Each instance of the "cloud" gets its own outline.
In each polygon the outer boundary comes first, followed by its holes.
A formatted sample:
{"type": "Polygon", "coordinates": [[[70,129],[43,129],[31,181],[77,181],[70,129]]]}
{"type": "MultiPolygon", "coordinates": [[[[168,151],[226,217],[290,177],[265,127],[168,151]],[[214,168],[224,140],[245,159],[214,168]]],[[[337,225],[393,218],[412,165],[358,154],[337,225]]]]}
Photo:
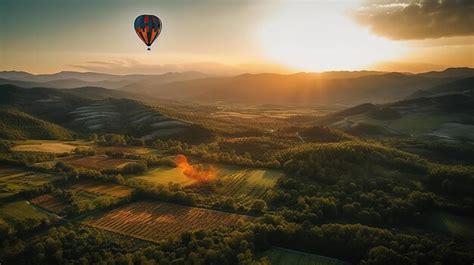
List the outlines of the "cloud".
{"type": "Polygon", "coordinates": [[[138,61],[131,59],[122,59],[124,60],[104,61],[89,61],[81,64],[71,65],[69,66],[82,70],[96,72],[118,74],[160,74],[170,72],[182,72],[195,71],[215,75],[231,75],[240,72],[241,70],[235,67],[217,63],[206,62],[178,64],[144,64],[138,61]]]}
{"type": "Polygon", "coordinates": [[[291,70],[283,66],[275,64],[252,64],[230,65],[212,62],[201,62],[177,64],[144,64],[136,60],[130,59],[120,59],[122,60],[102,61],[88,61],[80,64],[70,65],[69,66],[77,69],[94,72],[117,74],[161,74],[169,72],[184,72],[193,71],[200,72],[205,74],[225,76],[226,75],[235,75],[245,73],[273,72],[282,73],[286,73],[291,72],[291,70]]]}
{"type": "Polygon", "coordinates": [[[426,39],[459,36],[465,36],[474,35],[474,1],[470,0],[372,0],[366,0],[359,9],[354,12],[354,17],[359,23],[369,26],[374,33],[392,39],[401,40],[426,39]]]}

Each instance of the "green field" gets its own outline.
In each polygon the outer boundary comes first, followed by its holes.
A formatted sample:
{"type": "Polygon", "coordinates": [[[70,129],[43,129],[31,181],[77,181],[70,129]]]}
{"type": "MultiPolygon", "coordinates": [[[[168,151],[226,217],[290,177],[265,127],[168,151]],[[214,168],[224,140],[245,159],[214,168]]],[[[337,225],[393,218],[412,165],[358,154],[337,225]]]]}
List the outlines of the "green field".
{"type": "Polygon", "coordinates": [[[266,251],[259,255],[261,257],[267,257],[272,265],[285,265],[289,264],[296,265],[348,265],[349,263],[336,259],[317,255],[280,248],[273,248],[266,251]]]}
{"type": "Polygon", "coordinates": [[[26,171],[22,169],[13,167],[2,166],[0,169],[0,198],[4,198],[26,190],[41,186],[49,182],[59,178],[59,176],[43,173],[39,173],[30,171],[26,171]]]}
{"type": "Polygon", "coordinates": [[[18,222],[23,222],[29,219],[39,221],[48,219],[49,215],[45,212],[35,207],[28,202],[24,200],[18,200],[18,201],[7,203],[0,205],[0,222],[4,222],[10,226],[14,226],[18,222]]]}
{"type": "Polygon", "coordinates": [[[463,122],[470,116],[462,114],[450,114],[442,113],[444,114],[426,113],[417,113],[403,116],[403,117],[392,122],[389,126],[395,129],[406,131],[413,133],[417,133],[428,132],[438,128],[444,123],[463,122]]]}
{"type": "Polygon", "coordinates": [[[274,187],[278,179],[284,175],[281,171],[262,169],[252,169],[230,166],[220,166],[218,169],[217,178],[221,181],[223,185],[219,186],[217,190],[222,195],[234,198],[237,201],[244,203],[254,199],[264,199],[270,189],[274,187]]]}
{"type": "Polygon", "coordinates": [[[448,123],[463,123],[471,121],[469,115],[461,114],[453,113],[455,114],[437,113],[414,113],[405,115],[398,119],[392,120],[379,120],[371,117],[366,114],[360,114],[351,116],[347,118],[348,121],[357,123],[358,122],[366,123],[374,125],[383,126],[387,127],[394,130],[409,133],[426,133],[440,128],[443,124],[448,123]]]}
{"type": "Polygon", "coordinates": [[[11,148],[12,151],[25,152],[37,152],[58,153],[69,153],[77,147],[88,147],[90,143],[83,141],[66,141],[44,140],[27,140],[25,141],[15,141],[15,146],[11,148]]]}
{"type": "Polygon", "coordinates": [[[156,184],[163,184],[165,185],[169,183],[176,183],[180,184],[184,186],[190,185],[195,183],[195,180],[189,178],[185,176],[182,172],[180,168],[176,167],[175,168],[171,167],[161,167],[154,169],[147,172],[143,175],[138,176],[133,179],[148,181],[156,184]]]}
{"type": "Polygon", "coordinates": [[[437,213],[432,215],[430,219],[428,224],[431,229],[451,234],[451,235],[462,238],[473,240],[474,238],[474,220],[465,217],[453,215],[448,213],[444,213],[440,212],[442,213],[437,213]]]}
{"type": "MultiPolygon", "coordinates": [[[[216,194],[231,197],[242,203],[246,203],[253,199],[264,199],[270,189],[274,187],[278,179],[283,176],[283,172],[275,170],[245,168],[236,166],[218,165],[212,165],[216,170],[216,180],[218,184],[216,190],[216,194]]],[[[166,167],[159,167],[139,176],[133,177],[133,179],[141,180],[150,182],[154,184],[160,184],[177,183],[185,186],[197,184],[196,180],[186,177],[180,168],[166,167]]]]}

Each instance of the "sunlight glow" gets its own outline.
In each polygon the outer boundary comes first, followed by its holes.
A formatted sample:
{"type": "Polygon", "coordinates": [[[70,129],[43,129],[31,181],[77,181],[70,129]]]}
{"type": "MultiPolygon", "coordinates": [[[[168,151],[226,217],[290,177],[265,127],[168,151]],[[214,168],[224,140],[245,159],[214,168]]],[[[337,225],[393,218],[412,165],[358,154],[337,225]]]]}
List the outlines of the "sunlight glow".
{"type": "Polygon", "coordinates": [[[263,51],[267,56],[279,63],[290,66],[298,70],[313,71],[333,70],[337,69],[350,70],[362,69],[374,63],[393,59],[402,54],[405,49],[402,43],[385,39],[371,34],[368,29],[362,27],[354,23],[346,12],[354,3],[348,1],[325,2],[325,5],[303,2],[282,2],[278,11],[264,22],[259,29],[258,34],[259,41],[263,51]]]}

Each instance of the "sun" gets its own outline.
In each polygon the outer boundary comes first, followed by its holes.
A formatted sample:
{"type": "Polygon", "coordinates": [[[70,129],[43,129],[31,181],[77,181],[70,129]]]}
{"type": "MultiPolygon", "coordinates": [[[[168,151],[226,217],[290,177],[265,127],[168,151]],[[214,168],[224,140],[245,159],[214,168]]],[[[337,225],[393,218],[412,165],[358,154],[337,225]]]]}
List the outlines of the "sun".
{"type": "Polygon", "coordinates": [[[303,1],[299,2],[282,2],[278,10],[263,22],[258,29],[258,41],[265,56],[269,57],[272,61],[292,67],[298,70],[308,71],[341,70],[354,70],[366,68],[372,64],[393,59],[402,54],[406,48],[402,43],[385,39],[371,34],[368,29],[362,27],[353,22],[347,12],[348,8],[353,7],[353,3],[349,1],[323,1],[310,3],[303,1]]]}

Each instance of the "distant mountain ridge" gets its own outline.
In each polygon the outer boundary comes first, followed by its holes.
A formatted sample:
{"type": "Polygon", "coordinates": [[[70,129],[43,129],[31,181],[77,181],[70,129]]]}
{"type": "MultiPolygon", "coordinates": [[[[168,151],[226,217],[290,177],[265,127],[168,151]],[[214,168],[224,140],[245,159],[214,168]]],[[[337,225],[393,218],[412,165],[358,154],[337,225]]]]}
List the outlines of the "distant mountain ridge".
{"type": "Polygon", "coordinates": [[[409,98],[428,97],[438,96],[452,94],[459,94],[474,93],[474,77],[465,78],[456,80],[451,82],[439,85],[423,90],[416,91],[416,92],[409,96],[409,98]]]}
{"type": "Polygon", "coordinates": [[[0,72],[0,84],[11,84],[26,87],[76,88],[78,93],[80,87],[102,87],[125,91],[134,94],[139,94],[143,97],[148,98],[210,103],[219,102],[231,103],[286,104],[328,104],[355,105],[368,102],[375,103],[386,103],[407,98],[419,91],[427,91],[434,87],[446,85],[445,90],[450,90],[449,83],[455,85],[456,80],[474,77],[474,68],[459,67],[461,68],[449,68],[443,71],[416,74],[392,72],[362,71],[337,71],[317,73],[272,74],[274,73],[245,74],[234,76],[228,76],[214,77],[195,72],[173,73],[168,73],[160,75],[115,75],[89,72],[84,73],[67,71],[54,74],[34,75],[22,72],[0,72]],[[14,77],[22,80],[5,79],[14,77]]]}
{"type": "Polygon", "coordinates": [[[2,71],[0,74],[0,84],[11,84],[27,88],[36,87],[65,88],[73,88],[91,86],[101,87],[113,89],[117,89],[128,85],[137,82],[165,83],[174,81],[185,80],[208,77],[209,76],[198,72],[189,72],[175,73],[171,72],[158,75],[144,75],[140,74],[118,75],[89,72],[77,72],[67,71],[51,74],[44,74],[34,75],[26,72],[10,71],[2,71]]]}

